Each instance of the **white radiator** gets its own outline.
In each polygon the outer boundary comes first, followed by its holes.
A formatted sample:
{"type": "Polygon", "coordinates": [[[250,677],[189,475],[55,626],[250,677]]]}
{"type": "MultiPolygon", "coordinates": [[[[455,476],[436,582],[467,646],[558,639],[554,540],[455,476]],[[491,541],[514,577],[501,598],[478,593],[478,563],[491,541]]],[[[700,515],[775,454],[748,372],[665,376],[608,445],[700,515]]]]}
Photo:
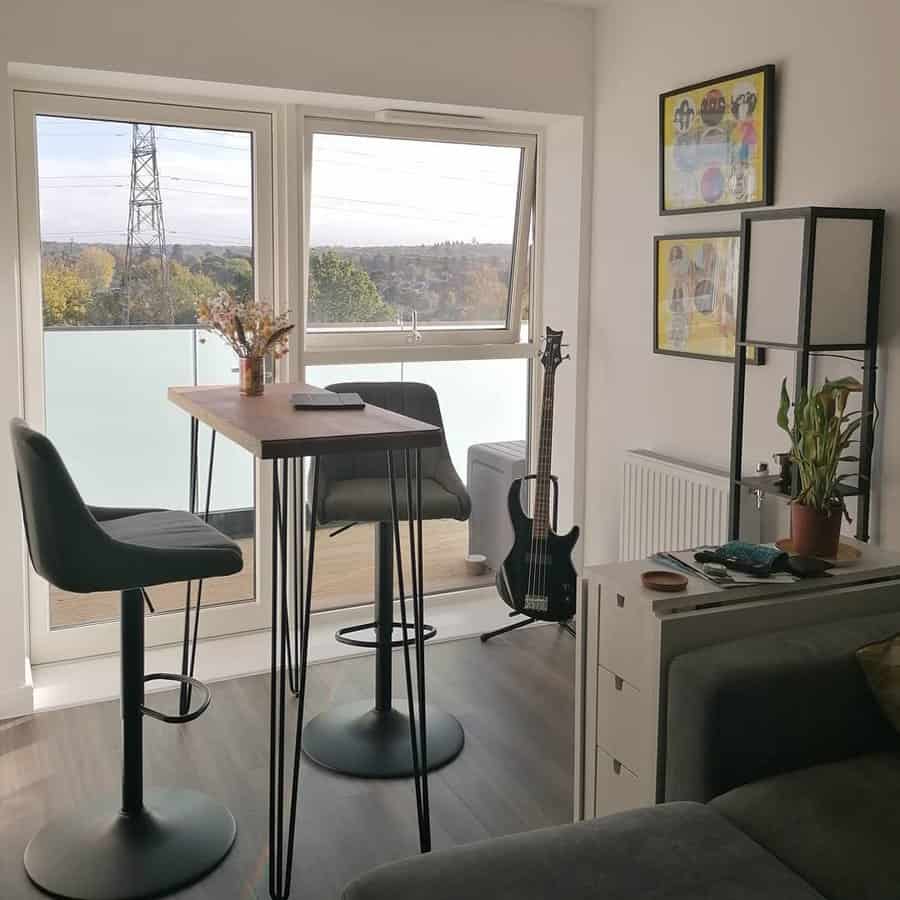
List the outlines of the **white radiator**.
{"type": "MultiPolygon", "coordinates": [[[[696,465],[643,450],[625,452],[619,547],[619,560],[642,559],[657,551],[691,548],[703,544],[716,545],[728,540],[729,475],[727,471],[696,465]]],[[[742,503],[741,535],[745,540],[759,541],[759,514],[752,499],[748,497],[742,503]]]]}

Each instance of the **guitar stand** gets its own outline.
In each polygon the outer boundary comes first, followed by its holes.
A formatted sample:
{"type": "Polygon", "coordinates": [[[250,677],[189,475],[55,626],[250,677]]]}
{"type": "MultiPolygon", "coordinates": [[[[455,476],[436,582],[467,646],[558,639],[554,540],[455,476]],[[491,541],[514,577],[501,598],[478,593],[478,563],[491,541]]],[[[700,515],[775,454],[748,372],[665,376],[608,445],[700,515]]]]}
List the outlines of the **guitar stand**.
{"type": "MultiPolygon", "coordinates": [[[[492,631],[481,634],[480,639],[482,643],[486,642],[492,638],[512,631],[538,621],[537,619],[529,617],[492,631]]],[[[576,634],[575,629],[571,619],[558,623],[560,628],[565,630],[574,637],[576,634]]],[[[513,616],[526,615],[514,610],[508,615],[513,616]]]]}
{"type": "MultiPolygon", "coordinates": [[[[538,621],[534,617],[527,616],[526,618],[495,630],[481,634],[480,639],[483,644],[492,638],[518,629],[538,621]]],[[[558,503],[559,497],[558,476],[550,475],[553,488],[553,530],[556,531],[558,526],[558,503]]],[[[558,623],[560,628],[564,629],[574,637],[576,633],[572,618],[558,623]]],[[[521,482],[537,479],[537,475],[532,474],[522,477],[521,482]]],[[[526,615],[522,612],[514,610],[509,613],[510,617],[526,615]]]]}

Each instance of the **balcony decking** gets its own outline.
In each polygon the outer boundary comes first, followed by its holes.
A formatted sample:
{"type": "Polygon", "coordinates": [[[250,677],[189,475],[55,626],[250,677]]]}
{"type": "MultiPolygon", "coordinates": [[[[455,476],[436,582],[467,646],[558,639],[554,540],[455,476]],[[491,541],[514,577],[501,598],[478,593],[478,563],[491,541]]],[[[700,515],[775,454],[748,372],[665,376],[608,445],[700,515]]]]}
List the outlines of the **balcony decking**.
{"type": "MultiPolygon", "coordinates": [[[[317,536],[316,566],[313,595],[313,612],[371,603],[373,598],[374,526],[361,523],[333,538],[328,537],[330,529],[320,529],[317,536]]],[[[428,594],[492,584],[494,577],[491,572],[478,576],[468,574],[464,560],[467,553],[467,523],[450,520],[425,521],[423,528],[425,547],[425,587],[428,594]]],[[[56,628],[118,619],[119,595],[114,592],[77,594],[50,588],[51,627],[56,628]]],[[[203,606],[238,602],[253,595],[253,538],[239,541],[244,552],[245,566],[241,572],[227,578],[210,579],[204,583],[203,606]]],[[[157,614],[183,609],[185,596],[183,583],[153,587],[149,592],[157,614]]],[[[408,592],[409,573],[404,580],[408,592]]]]}

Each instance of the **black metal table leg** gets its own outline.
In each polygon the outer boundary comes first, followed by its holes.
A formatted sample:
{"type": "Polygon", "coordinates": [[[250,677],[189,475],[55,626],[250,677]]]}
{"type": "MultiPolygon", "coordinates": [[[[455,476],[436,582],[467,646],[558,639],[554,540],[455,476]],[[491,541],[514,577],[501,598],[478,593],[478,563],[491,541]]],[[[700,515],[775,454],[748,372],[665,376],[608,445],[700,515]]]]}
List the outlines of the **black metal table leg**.
{"type": "MultiPolygon", "coordinates": [[[[186,588],[184,626],[182,653],[181,675],[190,678],[194,677],[203,586],[203,579],[197,581],[196,600],[193,609],[193,622],[191,626],[192,612],[192,581],[187,581],[186,588]]],[[[191,418],[189,511],[196,515],[198,502],[198,484],[199,424],[197,418],[191,418]]],[[[213,429],[211,433],[205,504],[203,518],[206,523],[209,519],[217,431],[213,429]]],[[[192,686],[188,680],[181,683],[179,698],[179,714],[185,716],[190,709],[192,694],[192,686]]]]}
{"type": "MultiPolygon", "coordinates": [[[[427,755],[427,726],[424,661],[424,616],[421,459],[420,451],[416,449],[415,482],[415,500],[412,487],[413,476],[410,464],[410,454],[408,448],[404,453],[407,495],[407,510],[413,614],[416,680],[415,696],[413,689],[409,644],[404,642],[403,646],[414,775],[414,782],[421,853],[429,852],[431,848],[430,816],[427,755]]],[[[392,451],[387,451],[387,460],[396,555],[398,587],[402,628],[405,635],[407,626],[406,601],[404,588],[399,508],[397,501],[396,478],[392,451]]]]}
{"type": "MultiPolygon", "coordinates": [[[[296,508],[302,503],[302,465],[291,459],[275,460],[273,464],[272,554],[272,617],[270,675],[269,848],[269,892],[273,900],[284,900],[290,895],[299,792],[301,739],[307,677],[308,645],[315,552],[315,528],[311,529],[305,583],[302,583],[302,566],[298,556],[303,550],[303,535],[296,533],[301,519],[296,508]],[[287,760],[286,699],[289,687],[297,699],[296,726],[290,771],[285,770],[287,760]],[[289,548],[295,558],[289,561],[289,548]]],[[[317,511],[319,466],[317,457],[313,461],[313,522],[317,511]]]]}

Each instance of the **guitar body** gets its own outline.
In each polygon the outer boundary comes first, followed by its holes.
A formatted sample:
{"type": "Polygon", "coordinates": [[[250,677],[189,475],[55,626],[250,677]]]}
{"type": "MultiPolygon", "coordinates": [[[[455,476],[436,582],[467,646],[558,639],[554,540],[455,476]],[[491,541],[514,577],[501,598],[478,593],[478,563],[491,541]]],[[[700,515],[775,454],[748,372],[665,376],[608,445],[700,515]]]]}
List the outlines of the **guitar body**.
{"type": "Polygon", "coordinates": [[[579,536],[579,529],[576,525],[566,535],[558,535],[549,528],[543,538],[534,539],[534,520],[524,512],[521,502],[521,479],[516,479],[510,487],[507,500],[509,513],[514,533],[513,546],[497,574],[497,588],[505,603],[517,612],[542,621],[561,622],[567,621],[575,615],[577,576],[570,556],[579,536]]]}

